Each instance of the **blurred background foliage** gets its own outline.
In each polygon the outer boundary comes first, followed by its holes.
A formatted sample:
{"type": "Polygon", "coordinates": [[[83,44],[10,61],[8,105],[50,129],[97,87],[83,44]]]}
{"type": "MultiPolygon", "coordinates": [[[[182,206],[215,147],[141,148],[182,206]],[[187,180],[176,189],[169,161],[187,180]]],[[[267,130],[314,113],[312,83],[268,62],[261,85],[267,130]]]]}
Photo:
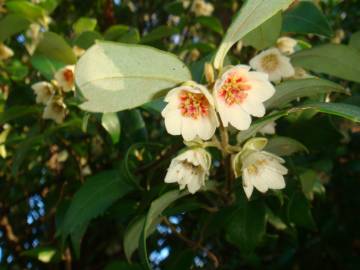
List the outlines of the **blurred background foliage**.
{"type": "MultiPolygon", "coordinates": [[[[159,111],[162,105],[159,101],[147,104],[140,108],[108,115],[89,114],[78,109],[80,95],[67,94],[65,98],[69,111],[63,124],[57,124],[41,117],[43,107],[36,104],[31,84],[43,80],[51,80],[56,70],[65,65],[75,63],[77,54],[91,46],[96,39],[145,44],[174,53],[190,66],[195,79],[201,82],[204,63],[212,57],[235,12],[241,7],[243,1],[229,0],[209,0],[214,12],[205,11],[205,16],[194,12],[191,1],[137,0],[36,0],[32,1],[0,0],[0,40],[16,53],[11,59],[0,61],[0,144],[0,269],[141,269],[140,263],[141,252],[136,251],[142,222],[151,202],[170,189],[163,182],[166,169],[171,159],[182,146],[181,138],[166,135],[159,111]],[[40,30],[31,32],[36,23],[40,30]]],[[[240,180],[234,198],[224,198],[212,193],[203,193],[180,199],[166,209],[159,225],[153,228],[147,242],[148,254],[154,269],[213,269],[219,263],[219,269],[351,269],[360,269],[360,126],[347,120],[307,111],[286,117],[277,122],[277,134],[297,139],[309,149],[309,153],[300,153],[285,159],[290,170],[285,191],[258,196],[248,204],[242,193],[240,180]]],[[[288,34],[302,41],[302,46],[330,43],[352,44],[359,50],[360,1],[355,0],[322,0],[309,2],[305,13],[299,13],[309,24],[295,32],[288,15],[305,2],[294,1],[294,6],[284,14],[283,35],[288,34]]],[[[352,91],[352,96],[332,96],[335,100],[360,106],[359,84],[326,76],[352,91]]],[[[257,52],[250,46],[242,48],[234,48],[227,61],[234,64],[247,60],[257,52]]],[[[221,169],[210,175],[214,180],[223,178],[221,169]]],[[[214,158],[214,167],[221,167],[220,158],[214,158]]]]}

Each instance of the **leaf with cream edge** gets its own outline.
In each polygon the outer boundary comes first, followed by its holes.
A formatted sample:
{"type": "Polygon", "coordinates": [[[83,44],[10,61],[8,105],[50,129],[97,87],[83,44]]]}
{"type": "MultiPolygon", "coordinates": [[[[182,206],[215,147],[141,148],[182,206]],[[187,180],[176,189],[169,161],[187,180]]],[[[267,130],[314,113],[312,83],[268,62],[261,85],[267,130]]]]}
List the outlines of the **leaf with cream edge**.
{"type": "Polygon", "coordinates": [[[214,60],[214,64],[215,68],[219,69],[222,67],[224,59],[226,55],[229,50],[235,43],[243,38],[247,34],[262,24],[273,16],[281,10],[285,9],[294,1],[292,0],[248,0],[237,14],[234,20],[231,25],[227,31],[225,36],[217,52],[214,60]]]}
{"type": "Polygon", "coordinates": [[[94,45],[82,56],[77,65],[75,71],[75,75],[76,83],[80,90],[83,96],[87,101],[80,105],[81,109],[93,112],[114,112],[134,108],[154,99],[164,94],[159,92],[173,87],[191,79],[191,74],[187,67],[174,55],[151,47],[140,45],[115,43],[113,42],[99,42],[94,45]]]}

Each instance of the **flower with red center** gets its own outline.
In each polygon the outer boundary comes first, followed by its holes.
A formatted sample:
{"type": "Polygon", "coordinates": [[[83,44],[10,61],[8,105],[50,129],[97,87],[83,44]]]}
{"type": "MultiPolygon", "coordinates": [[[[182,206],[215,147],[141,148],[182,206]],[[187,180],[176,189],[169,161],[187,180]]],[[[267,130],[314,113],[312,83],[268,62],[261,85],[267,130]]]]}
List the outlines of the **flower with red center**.
{"type": "Polygon", "coordinates": [[[58,84],[63,90],[64,92],[68,92],[72,90],[74,90],[74,66],[72,65],[68,65],[61,69],[56,72],[54,77],[58,84]]]}
{"type": "Polygon", "coordinates": [[[216,108],[220,115],[223,124],[226,128],[229,123],[239,130],[244,130],[248,129],[251,123],[251,115],[258,117],[263,117],[265,113],[265,109],[263,102],[270,98],[275,92],[274,86],[270,83],[266,74],[260,72],[250,71],[250,67],[245,65],[239,65],[229,69],[215,82],[214,91],[214,96],[216,108]]]}
{"type": "Polygon", "coordinates": [[[191,85],[184,85],[170,90],[165,98],[165,102],[169,103],[168,104],[161,113],[165,120],[165,126],[169,134],[174,135],[182,135],[185,141],[190,141],[198,137],[204,140],[208,140],[214,135],[216,128],[219,124],[217,118],[212,97],[206,88],[195,83],[191,83],[191,85]]]}

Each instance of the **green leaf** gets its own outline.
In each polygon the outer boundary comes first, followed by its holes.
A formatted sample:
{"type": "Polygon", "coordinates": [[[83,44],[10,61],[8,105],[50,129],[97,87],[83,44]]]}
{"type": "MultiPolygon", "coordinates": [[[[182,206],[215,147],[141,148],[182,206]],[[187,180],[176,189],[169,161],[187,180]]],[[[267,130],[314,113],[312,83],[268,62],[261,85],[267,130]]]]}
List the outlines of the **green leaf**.
{"type": "Polygon", "coordinates": [[[360,31],[357,32],[352,34],[350,38],[349,45],[351,47],[356,49],[360,51],[360,31]]]}
{"type": "Polygon", "coordinates": [[[46,11],[40,6],[27,1],[19,0],[20,1],[14,0],[12,1],[7,1],[6,4],[7,9],[11,12],[13,12],[29,20],[34,21],[35,21],[42,18],[46,15],[46,11]]]}
{"type": "Polygon", "coordinates": [[[222,25],[220,21],[220,20],[215,17],[205,16],[200,16],[195,18],[195,21],[201,25],[213,31],[222,35],[224,32],[222,25]]]}
{"type": "Polygon", "coordinates": [[[74,23],[73,28],[74,31],[76,35],[78,35],[82,33],[88,31],[94,31],[97,25],[97,21],[95,18],[81,17],[74,23]]]}
{"type": "Polygon", "coordinates": [[[72,49],[68,44],[62,37],[55,33],[51,32],[45,32],[43,38],[40,42],[37,48],[36,53],[41,54],[53,60],[61,62],[67,64],[75,64],[76,62],[76,57],[74,54],[72,49]]]}
{"type": "Polygon", "coordinates": [[[122,42],[123,43],[137,43],[140,41],[140,37],[139,32],[136,28],[130,27],[126,25],[114,25],[107,29],[107,30],[104,35],[104,37],[106,40],[122,42]]]}
{"type": "Polygon", "coordinates": [[[360,67],[358,64],[360,61],[360,51],[346,45],[326,44],[309,49],[300,51],[291,56],[293,65],[302,67],[309,70],[320,73],[323,73],[344,79],[356,82],[360,82],[360,67]]]}
{"type": "Polygon", "coordinates": [[[360,122],[360,107],[354,105],[337,103],[322,103],[318,102],[316,103],[307,103],[303,105],[286,110],[270,114],[256,121],[252,124],[248,130],[242,131],[238,133],[237,138],[238,144],[242,144],[244,142],[249,138],[256,135],[256,133],[269,123],[275,121],[280,118],[287,115],[309,109],[328,114],[339,116],[350,120],[356,122],[360,122]]]}
{"type": "Polygon", "coordinates": [[[137,107],[160,96],[160,91],[174,87],[183,82],[191,79],[190,73],[186,66],[174,55],[150,47],[139,45],[118,44],[110,42],[99,42],[87,51],[78,62],[75,71],[76,82],[80,90],[87,101],[80,106],[83,110],[95,112],[114,112],[137,107]]]}
{"type": "Polygon", "coordinates": [[[129,192],[132,188],[126,182],[122,180],[121,175],[116,171],[104,171],[94,176],[90,177],[76,193],[66,214],[61,228],[58,228],[57,234],[62,234],[63,243],[68,235],[72,234],[82,227],[83,224],[87,224],[90,220],[100,215],[117,200],[129,192]]]}
{"type": "Polygon", "coordinates": [[[43,55],[39,54],[34,54],[31,58],[31,63],[34,68],[42,75],[48,80],[52,80],[56,71],[65,65],[63,63],[53,60],[43,55]]]}
{"type": "Polygon", "coordinates": [[[310,204],[302,192],[295,192],[291,197],[287,209],[287,214],[289,222],[291,222],[297,225],[311,230],[316,228],[316,225],[311,213],[310,204]]]}
{"type": "Polygon", "coordinates": [[[328,114],[342,117],[350,120],[356,122],[360,122],[360,107],[358,106],[348,104],[338,103],[323,103],[317,102],[319,103],[308,103],[301,106],[296,109],[300,110],[307,109],[312,109],[316,111],[328,114]]]}
{"type": "Polygon", "coordinates": [[[294,0],[252,0],[246,2],[241,9],[237,14],[234,20],[231,25],[227,31],[225,36],[216,54],[214,62],[214,66],[218,69],[222,67],[224,59],[226,55],[229,50],[237,41],[241,40],[244,36],[252,31],[269,19],[281,10],[286,9],[294,0]]]}
{"type": "Polygon", "coordinates": [[[251,46],[259,50],[261,50],[270,47],[275,44],[280,34],[282,25],[282,16],[280,11],[278,13],[266,21],[258,27],[249,33],[243,38],[243,42],[245,46],[251,46]]]}
{"type": "Polygon", "coordinates": [[[33,249],[27,250],[21,253],[21,256],[25,256],[27,257],[34,258],[44,263],[55,262],[56,262],[60,261],[60,254],[56,248],[50,247],[38,247],[33,249]]]}
{"type": "Polygon", "coordinates": [[[268,100],[265,103],[266,108],[277,108],[282,106],[298,98],[305,97],[309,97],[317,95],[326,93],[335,92],[347,93],[345,89],[340,85],[327,80],[315,78],[309,78],[307,79],[293,80],[289,80],[282,83],[276,86],[276,91],[274,95],[268,100]]]}
{"type": "Polygon", "coordinates": [[[276,136],[278,137],[271,138],[266,146],[264,150],[270,152],[279,156],[288,156],[293,154],[297,152],[306,152],[308,153],[309,151],[304,145],[296,140],[292,139],[293,138],[286,137],[276,136]]]}
{"type": "Polygon", "coordinates": [[[120,122],[117,114],[115,113],[104,113],[101,120],[102,125],[107,132],[108,132],[112,139],[112,141],[115,145],[119,140],[120,136],[120,122]]]}
{"type": "Polygon", "coordinates": [[[144,44],[146,43],[150,43],[167,37],[171,36],[179,32],[178,28],[174,27],[166,26],[162,25],[154,29],[147,34],[148,35],[143,36],[140,42],[144,44]]]}
{"type": "Polygon", "coordinates": [[[106,265],[106,266],[104,270],[142,270],[141,265],[137,264],[129,264],[128,262],[124,261],[113,261],[106,265]]]}
{"type": "Polygon", "coordinates": [[[178,16],[183,14],[184,10],[184,9],[182,1],[178,0],[167,3],[164,6],[164,10],[169,13],[174,15],[178,15],[178,16]]]}
{"type": "Polygon", "coordinates": [[[8,14],[0,20],[0,42],[2,42],[7,39],[11,37],[13,35],[23,31],[29,26],[30,22],[30,21],[23,17],[16,14],[8,14]]]}
{"type": "Polygon", "coordinates": [[[52,13],[56,8],[62,0],[43,0],[38,4],[45,9],[50,13],[52,13]]]}
{"type": "Polygon", "coordinates": [[[97,32],[93,31],[84,31],[86,32],[82,32],[74,41],[74,45],[75,45],[81,48],[86,49],[90,48],[91,46],[95,44],[96,40],[102,40],[103,38],[101,34],[97,32]]]}
{"type": "Polygon", "coordinates": [[[126,257],[129,262],[131,262],[131,258],[134,251],[138,248],[140,239],[143,229],[145,221],[145,216],[142,216],[130,224],[126,230],[124,236],[123,244],[124,248],[124,252],[126,257]]]}
{"type": "Polygon", "coordinates": [[[326,18],[315,4],[310,1],[301,1],[293,8],[284,13],[283,28],[283,32],[290,32],[307,34],[308,33],[317,34],[330,37],[332,34],[332,30],[326,18]]]}
{"type": "Polygon", "coordinates": [[[150,233],[152,228],[158,224],[160,218],[163,211],[171,204],[175,201],[183,197],[189,193],[186,191],[181,192],[178,190],[174,190],[166,193],[152,202],[146,216],[144,224],[143,229],[139,243],[141,259],[144,265],[150,270],[152,269],[149,262],[148,257],[146,245],[146,239],[150,233]]]}
{"type": "Polygon", "coordinates": [[[33,115],[41,112],[41,108],[40,110],[38,106],[11,106],[11,107],[5,110],[4,112],[0,113],[0,125],[2,125],[18,118],[30,115],[33,115]]]}
{"type": "Polygon", "coordinates": [[[230,243],[238,247],[241,251],[245,253],[249,253],[253,251],[260,242],[265,234],[266,216],[266,211],[265,204],[261,201],[244,201],[247,199],[243,199],[243,201],[240,205],[232,214],[228,221],[226,229],[226,240],[230,243]]]}

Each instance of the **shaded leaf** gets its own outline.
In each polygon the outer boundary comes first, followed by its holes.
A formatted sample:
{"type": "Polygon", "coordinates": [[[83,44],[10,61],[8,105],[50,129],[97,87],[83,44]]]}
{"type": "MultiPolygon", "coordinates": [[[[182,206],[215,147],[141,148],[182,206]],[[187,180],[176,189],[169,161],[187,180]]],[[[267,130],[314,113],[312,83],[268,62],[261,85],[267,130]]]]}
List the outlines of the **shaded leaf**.
{"type": "Polygon", "coordinates": [[[120,136],[120,122],[118,117],[116,113],[104,113],[101,120],[102,125],[107,132],[108,132],[112,139],[112,141],[115,145],[119,140],[120,136]]]}
{"type": "Polygon", "coordinates": [[[323,73],[344,79],[356,82],[360,82],[360,78],[358,74],[360,73],[360,67],[358,64],[360,61],[360,51],[351,47],[345,45],[327,44],[308,49],[300,51],[294,54],[291,58],[293,64],[318,73],[323,73]]]}
{"type": "Polygon", "coordinates": [[[310,1],[301,1],[293,8],[284,13],[283,32],[287,32],[302,33],[306,34],[307,33],[317,34],[330,37],[332,34],[332,30],[326,18],[321,11],[315,4],[310,1]]]}
{"type": "Polygon", "coordinates": [[[30,22],[30,21],[23,17],[16,14],[9,14],[0,19],[0,42],[2,42],[7,39],[11,37],[13,35],[25,30],[29,26],[30,22]]]}
{"type": "Polygon", "coordinates": [[[309,229],[314,229],[316,228],[315,221],[314,221],[311,213],[310,204],[304,195],[300,192],[295,192],[291,197],[287,209],[287,213],[289,221],[299,226],[309,229]]]}
{"type": "Polygon", "coordinates": [[[141,42],[142,43],[150,43],[170,36],[175,34],[179,32],[179,31],[176,27],[164,26],[160,26],[149,32],[149,33],[142,37],[141,42]]]}
{"type": "Polygon", "coordinates": [[[196,22],[207,28],[208,28],[213,31],[222,35],[224,31],[221,23],[220,20],[215,17],[207,16],[200,16],[195,18],[196,22]]]}
{"type": "Polygon", "coordinates": [[[297,152],[306,152],[308,153],[309,151],[304,145],[296,140],[292,139],[293,138],[286,137],[276,136],[278,137],[271,138],[266,146],[264,150],[270,152],[279,156],[288,156],[293,154],[297,152]]]}

